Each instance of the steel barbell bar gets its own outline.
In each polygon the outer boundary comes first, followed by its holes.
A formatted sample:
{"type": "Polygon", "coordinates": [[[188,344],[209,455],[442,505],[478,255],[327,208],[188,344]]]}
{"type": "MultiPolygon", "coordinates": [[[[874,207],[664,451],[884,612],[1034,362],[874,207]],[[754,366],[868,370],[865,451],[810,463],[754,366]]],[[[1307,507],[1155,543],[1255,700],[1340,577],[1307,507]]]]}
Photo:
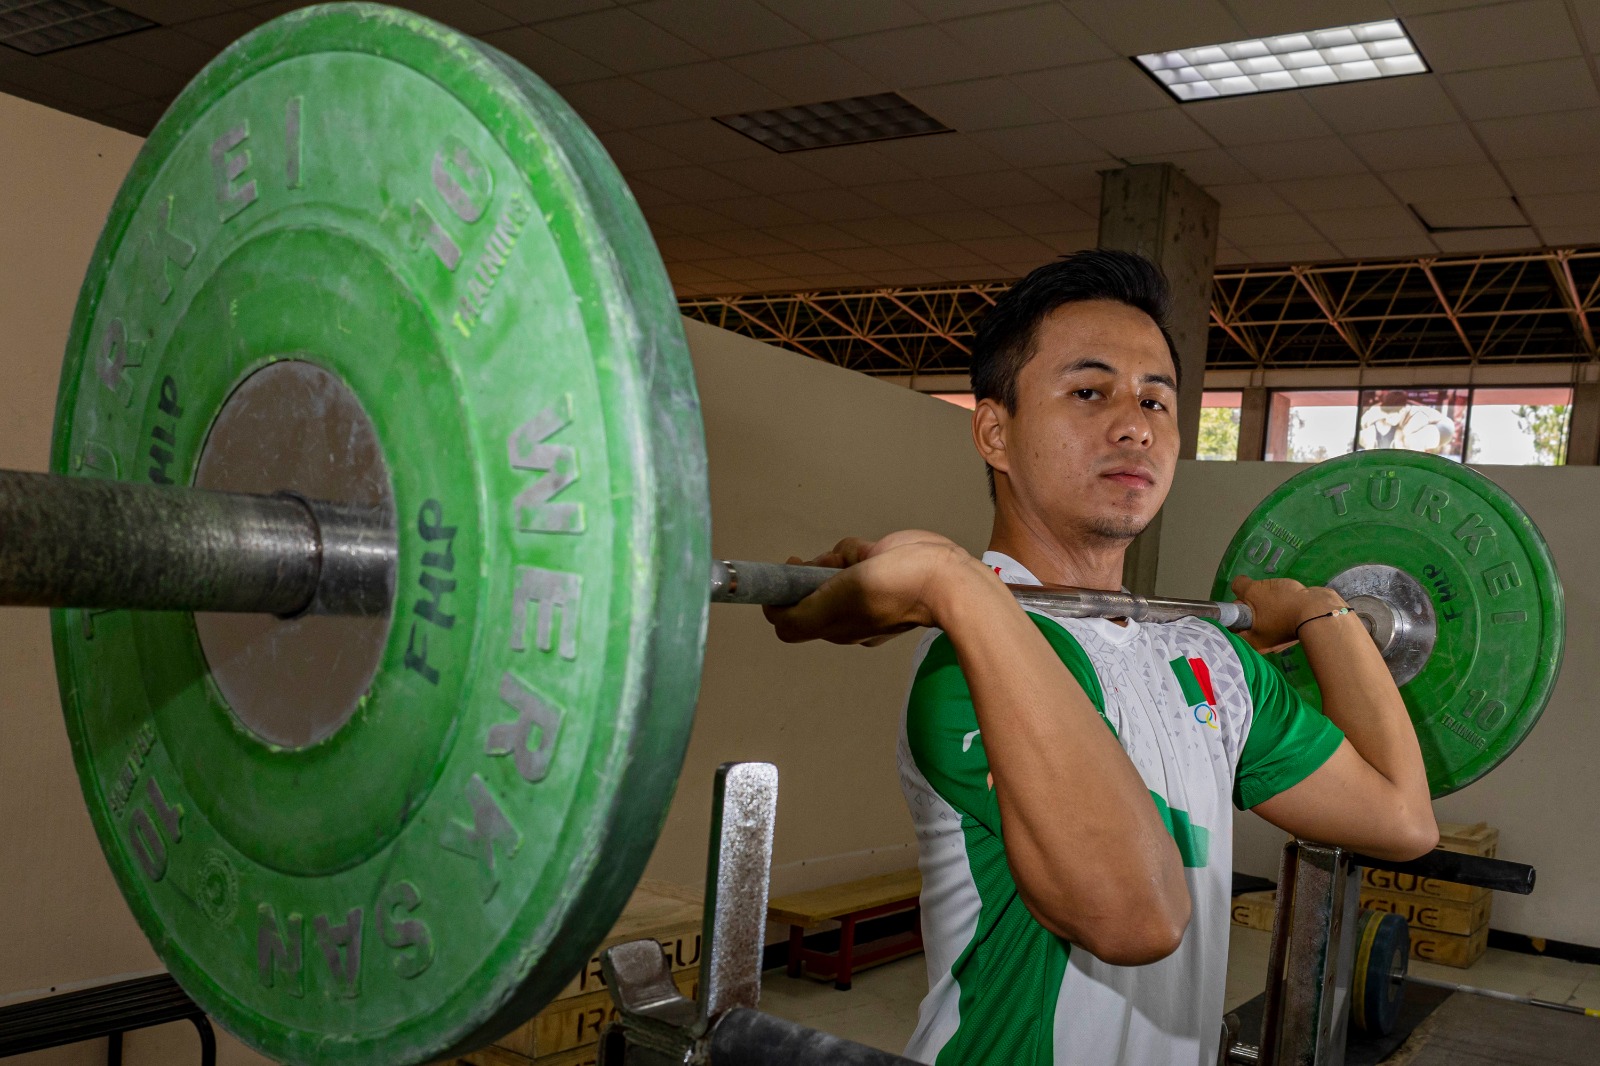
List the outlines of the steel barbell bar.
{"type": "MultiPolygon", "coordinates": [[[[289,494],[267,496],[166,485],[0,470],[0,605],[88,609],[180,610],[240,613],[366,615],[383,614],[392,602],[398,551],[392,516],[289,494]]],[[[1211,619],[1232,630],[1249,629],[1254,618],[1243,602],[1147,597],[1124,592],[1050,585],[1007,585],[1022,605],[1069,617],[1103,617],[1163,623],[1190,616],[1211,619]]],[[[840,571],[828,568],[747,561],[713,561],[709,589],[711,602],[780,605],[796,603],[840,571]]],[[[1399,613],[1380,596],[1351,597],[1353,607],[1383,652],[1392,644],[1399,613]]]]}

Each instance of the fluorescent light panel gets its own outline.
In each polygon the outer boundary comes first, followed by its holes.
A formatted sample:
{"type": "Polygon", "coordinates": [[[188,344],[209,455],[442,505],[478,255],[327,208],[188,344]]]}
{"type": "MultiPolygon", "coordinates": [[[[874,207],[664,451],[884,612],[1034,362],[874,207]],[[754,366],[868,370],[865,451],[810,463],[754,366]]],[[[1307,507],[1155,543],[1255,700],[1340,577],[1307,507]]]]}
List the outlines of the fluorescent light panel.
{"type": "Polygon", "coordinates": [[[0,0],[0,43],[33,55],[41,55],[80,45],[114,37],[156,25],[154,22],[97,0],[0,0]]]}
{"type": "Polygon", "coordinates": [[[1399,21],[1388,20],[1139,55],[1134,59],[1178,99],[1184,102],[1420,73],[1429,69],[1399,21]]]}
{"type": "Polygon", "coordinates": [[[717,121],[777,152],[787,152],[945,132],[950,129],[897,94],[893,92],[719,117],[717,121]]]}

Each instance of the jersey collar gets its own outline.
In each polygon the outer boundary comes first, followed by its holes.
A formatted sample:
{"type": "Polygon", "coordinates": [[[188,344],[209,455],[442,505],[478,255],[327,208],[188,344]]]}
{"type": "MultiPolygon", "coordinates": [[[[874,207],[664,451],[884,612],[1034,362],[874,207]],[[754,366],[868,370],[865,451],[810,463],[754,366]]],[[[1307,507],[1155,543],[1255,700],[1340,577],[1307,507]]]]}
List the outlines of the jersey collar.
{"type": "MultiPolygon", "coordinates": [[[[1043,585],[1040,580],[1022,564],[1005,553],[989,550],[982,555],[982,561],[993,569],[1004,583],[1022,585],[1043,585]]],[[[1109,642],[1115,644],[1122,644],[1135,638],[1142,624],[1131,620],[1124,626],[1102,618],[1080,618],[1072,621],[1087,625],[1109,642]]],[[[1039,611],[1049,617],[1049,612],[1039,611]]]]}

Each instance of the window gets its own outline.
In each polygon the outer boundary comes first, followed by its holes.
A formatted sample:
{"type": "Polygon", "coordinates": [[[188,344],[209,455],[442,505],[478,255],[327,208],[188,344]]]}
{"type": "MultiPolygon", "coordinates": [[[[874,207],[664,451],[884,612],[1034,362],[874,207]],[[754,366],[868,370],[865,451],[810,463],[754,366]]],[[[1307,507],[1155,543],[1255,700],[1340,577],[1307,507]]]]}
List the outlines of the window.
{"type": "Polygon", "coordinates": [[[1356,450],[1395,449],[1425,452],[1460,461],[1467,434],[1468,390],[1445,388],[1412,388],[1408,389],[1366,389],[1361,392],[1361,407],[1356,436],[1356,450]]]}
{"type": "Polygon", "coordinates": [[[1355,448],[1359,395],[1357,390],[1303,390],[1281,391],[1271,394],[1264,458],[1268,461],[1316,462],[1353,452],[1355,448]]]}
{"type": "Polygon", "coordinates": [[[1510,387],[1504,388],[1478,388],[1473,391],[1466,455],[1468,463],[1553,466],[1565,463],[1572,403],[1572,390],[1567,387],[1510,387]]]}
{"type": "Polygon", "coordinates": [[[1222,391],[1210,390],[1203,392],[1197,441],[1196,458],[1203,460],[1234,460],[1238,457],[1239,443],[1240,413],[1242,393],[1238,391],[1222,391]]]}

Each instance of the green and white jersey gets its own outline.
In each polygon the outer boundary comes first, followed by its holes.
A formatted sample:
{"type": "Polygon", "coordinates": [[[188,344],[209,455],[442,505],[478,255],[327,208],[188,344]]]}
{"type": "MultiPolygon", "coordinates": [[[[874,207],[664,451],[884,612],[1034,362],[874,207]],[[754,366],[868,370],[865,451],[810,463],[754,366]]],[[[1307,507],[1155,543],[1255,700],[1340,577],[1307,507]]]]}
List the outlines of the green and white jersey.
{"type": "MultiPolygon", "coordinates": [[[[1339,729],[1300,698],[1277,670],[1235,635],[1202,620],[1120,626],[1103,619],[1058,619],[1035,613],[1034,620],[1097,708],[1140,773],[1178,846],[1193,906],[1192,918],[1179,949],[1158,963],[1136,967],[1111,966],[1044,929],[1025,908],[1006,862],[1001,817],[971,696],[948,636],[934,630],[920,646],[898,751],[901,780],[918,836],[923,930],[930,987],[906,1056],[926,1063],[1009,1066],[1193,1066],[1215,1062],[1223,1009],[1232,867],[1232,804],[1246,809],[1297,784],[1328,759],[1343,739],[1339,729]]],[[[1019,563],[992,551],[983,558],[1009,583],[1039,583],[1019,563]]],[[[1071,802],[1071,784],[1063,784],[1062,803],[1071,802]]]]}

